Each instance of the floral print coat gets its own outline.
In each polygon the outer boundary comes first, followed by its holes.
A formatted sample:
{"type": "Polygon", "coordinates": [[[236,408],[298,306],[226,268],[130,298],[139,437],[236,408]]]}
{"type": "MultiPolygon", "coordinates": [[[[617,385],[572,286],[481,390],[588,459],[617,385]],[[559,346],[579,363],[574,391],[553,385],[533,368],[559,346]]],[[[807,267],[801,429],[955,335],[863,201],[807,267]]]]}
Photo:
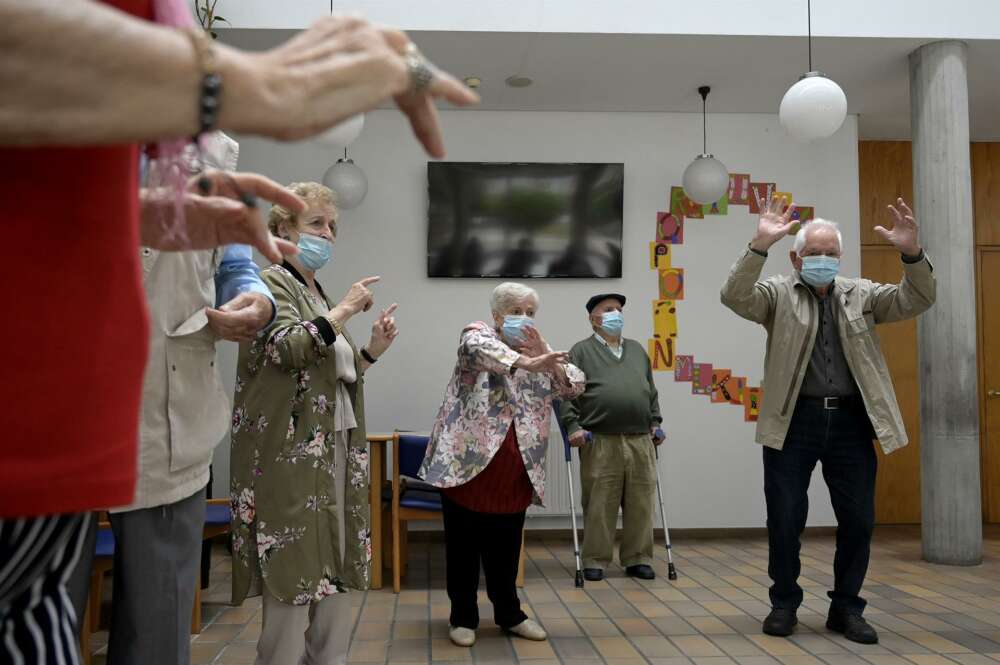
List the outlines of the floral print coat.
{"type": "Polygon", "coordinates": [[[500,447],[513,423],[523,461],[534,490],[533,504],[540,505],[544,502],[545,468],[553,397],[572,399],[584,392],[586,381],[584,373],[572,364],[563,365],[567,380],[564,384],[547,374],[512,369],[520,354],[507,345],[493,327],[483,322],[476,322],[467,326],[462,333],[455,370],[433,427],[420,474],[428,483],[441,488],[455,487],[467,483],[484,470],[500,447]]]}
{"type": "Polygon", "coordinates": [[[274,295],[277,311],[273,325],[253,342],[240,345],[231,439],[231,477],[233,568],[232,599],[238,605],[260,582],[280,601],[301,606],[342,591],[368,589],[371,548],[368,495],[368,454],[364,423],[363,380],[359,357],[355,349],[357,383],[347,386],[358,427],[350,431],[345,469],[336,468],[334,415],[337,380],[333,347],[327,345],[313,320],[330,310],[296,276],[280,265],[262,270],[262,278],[274,295]],[[346,473],[344,523],[340,523],[335,486],[335,475],[346,473]],[[339,530],[346,529],[345,554],[340,557],[339,530]]]}

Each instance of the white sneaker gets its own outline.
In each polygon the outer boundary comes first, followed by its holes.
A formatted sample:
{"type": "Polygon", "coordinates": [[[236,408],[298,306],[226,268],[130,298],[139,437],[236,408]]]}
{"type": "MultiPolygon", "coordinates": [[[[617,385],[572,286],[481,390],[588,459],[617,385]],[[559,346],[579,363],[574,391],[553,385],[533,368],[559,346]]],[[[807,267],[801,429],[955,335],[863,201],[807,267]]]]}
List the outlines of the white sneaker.
{"type": "Polygon", "coordinates": [[[540,625],[531,619],[527,619],[519,624],[507,630],[511,633],[526,639],[536,641],[543,641],[547,639],[547,633],[540,625]]]}
{"type": "Polygon", "coordinates": [[[476,640],[476,634],[474,630],[462,627],[453,627],[450,628],[449,636],[451,640],[455,645],[463,647],[469,647],[473,646],[476,640]]]}

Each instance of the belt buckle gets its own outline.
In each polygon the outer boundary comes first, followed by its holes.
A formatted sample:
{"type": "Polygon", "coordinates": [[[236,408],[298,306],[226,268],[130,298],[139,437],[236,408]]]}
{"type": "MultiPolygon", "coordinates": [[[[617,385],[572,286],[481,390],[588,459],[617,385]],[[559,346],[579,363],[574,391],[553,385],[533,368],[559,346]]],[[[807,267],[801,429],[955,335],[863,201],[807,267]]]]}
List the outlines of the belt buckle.
{"type": "Polygon", "coordinates": [[[823,408],[826,410],[835,410],[839,409],[839,397],[835,396],[831,397],[823,397],[823,408]]]}

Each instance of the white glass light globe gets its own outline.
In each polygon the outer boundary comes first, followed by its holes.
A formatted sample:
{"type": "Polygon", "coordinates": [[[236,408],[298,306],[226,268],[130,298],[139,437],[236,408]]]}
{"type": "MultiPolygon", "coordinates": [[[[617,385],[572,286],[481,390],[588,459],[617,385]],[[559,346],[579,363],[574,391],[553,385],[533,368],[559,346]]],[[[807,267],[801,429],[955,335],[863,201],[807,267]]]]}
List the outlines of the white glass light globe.
{"type": "Polygon", "coordinates": [[[779,116],[782,126],[797,140],[806,142],[829,137],[839,129],[845,120],[847,111],[847,102],[845,93],[837,83],[818,72],[809,72],[787,90],[781,102],[779,110],[779,116]]]}
{"type": "Polygon", "coordinates": [[[368,191],[368,183],[365,173],[349,159],[340,159],[326,171],[322,179],[324,185],[333,190],[336,195],[336,204],[339,209],[353,209],[362,203],[368,191]]]}
{"type": "Polygon", "coordinates": [[[700,204],[710,204],[719,201],[726,195],[729,185],[729,176],[728,171],[724,164],[711,155],[701,154],[687,167],[683,175],[682,184],[686,196],[693,201],[700,204]]]}
{"type": "Polygon", "coordinates": [[[358,114],[347,119],[314,137],[315,141],[325,146],[338,150],[342,150],[347,147],[358,138],[363,129],[365,117],[364,114],[358,114]]]}

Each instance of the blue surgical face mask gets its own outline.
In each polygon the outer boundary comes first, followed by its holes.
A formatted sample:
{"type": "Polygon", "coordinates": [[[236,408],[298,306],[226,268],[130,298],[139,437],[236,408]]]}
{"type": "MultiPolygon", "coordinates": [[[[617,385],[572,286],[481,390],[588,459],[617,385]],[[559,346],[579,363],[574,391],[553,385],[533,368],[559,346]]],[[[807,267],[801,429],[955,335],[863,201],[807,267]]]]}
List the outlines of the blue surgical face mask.
{"type": "Polygon", "coordinates": [[[323,238],[304,233],[301,233],[297,244],[299,251],[298,258],[306,268],[313,271],[317,271],[325,265],[331,257],[332,245],[329,241],[323,238]]]}
{"type": "Polygon", "coordinates": [[[505,315],[501,329],[504,336],[510,343],[523,343],[525,340],[524,328],[533,325],[533,320],[530,316],[512,315],[505,315]]]}
{"type": "Polygon", "coordinates": [[[603,314],[601,326],[602,330],[609,335],[616,337],[620,335],[623,329],[624,322],[622,313],[619,311],[611,311],[603,314]]]}
{"type": "Polygon", "coordinates": [[[839,271],[839,258],[828,256],[808,256],[802,258],[802,267],[800,271],[801,278],[808,284],[814,287],[822,287],[827,286],[833,282],[839,271]]]}

